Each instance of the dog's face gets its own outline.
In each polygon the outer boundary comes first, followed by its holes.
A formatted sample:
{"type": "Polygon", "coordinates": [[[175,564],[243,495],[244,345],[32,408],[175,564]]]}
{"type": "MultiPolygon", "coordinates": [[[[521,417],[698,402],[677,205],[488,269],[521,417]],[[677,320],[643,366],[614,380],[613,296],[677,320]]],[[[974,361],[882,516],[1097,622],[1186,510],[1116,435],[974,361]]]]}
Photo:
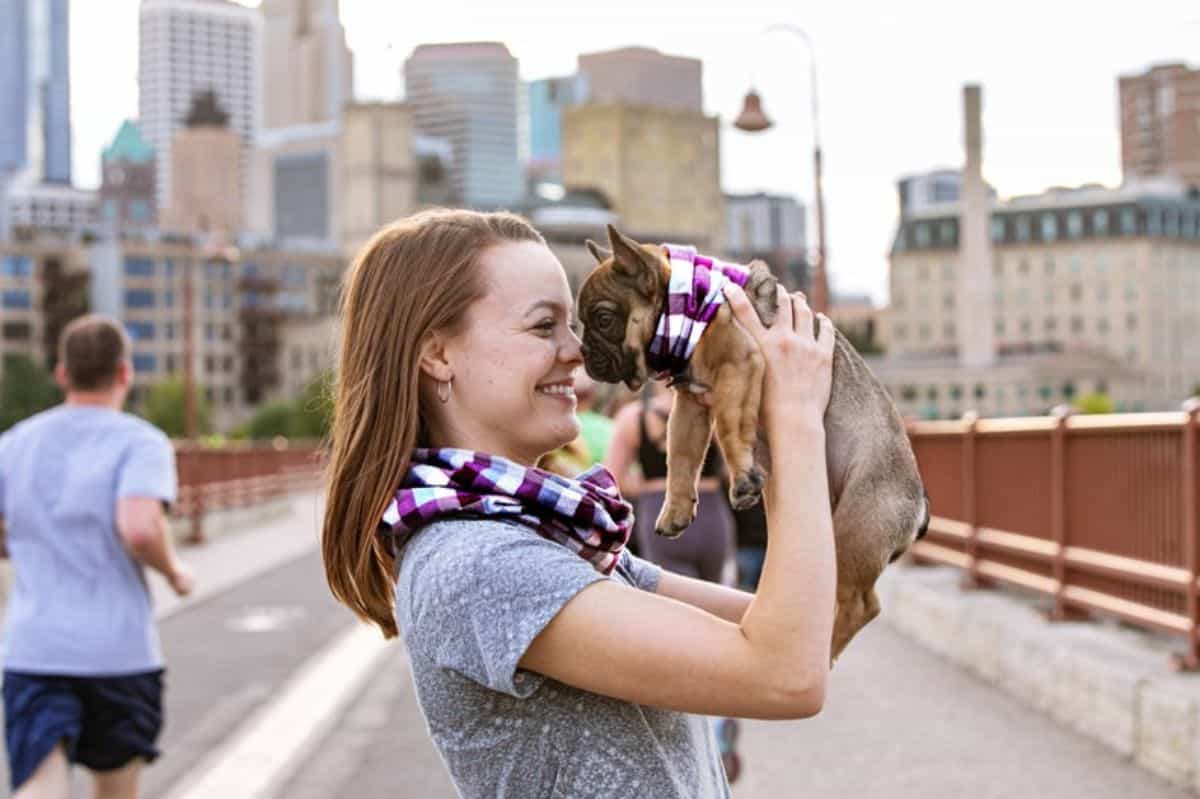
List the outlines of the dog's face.
{"type": "Polygon", "coordinates": [[[583,327],[582,352],[586,371],[595,380],[611,383],[623,382],[630,390],[637,391],[649,378],[645,352],[653,336],[666,292],[669,270],[665,255],[659,247],[639,244],[609,226],[610,252],[589,241],[586,246],[599,263],[581,286],[578,301],[578,317],[583,327]]]}

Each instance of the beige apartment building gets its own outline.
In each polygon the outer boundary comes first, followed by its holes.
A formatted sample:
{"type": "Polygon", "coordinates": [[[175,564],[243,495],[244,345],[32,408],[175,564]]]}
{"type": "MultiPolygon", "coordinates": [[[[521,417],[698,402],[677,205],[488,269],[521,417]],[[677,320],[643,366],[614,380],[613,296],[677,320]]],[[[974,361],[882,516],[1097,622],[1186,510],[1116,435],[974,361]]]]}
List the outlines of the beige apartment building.
{"type": "Polygon", "coordinates": [[[702,250],[719,251],[723,245],[725,218],[720,182],[718,118],[694,111],[666,109],[620,103],[585,104],[564,110],[562,120],[562,174],[565,188],[599,190],[621,220],[623,232],[648,241],[672,240],[695,245],[702,250]]]}
{"type": "Polygon", "coordinates": [[[68,321],[87,309],[87,269],[79,251],[70,249],[58,243],[41,241],[21,242],[0,242],[0,376],[3,372],[5,358],[10,355],[26,355],[42,368],[51,369],[56,361],[56,349],[58,334],[68,321]]]}
{"type": "Polygon", "coordinates": [[[1141,178],[1167,176],[1193,186],[1200,186],[1200,69],[1192,69],[1180,63],[1156,66],[1140,74],[1123,76],[1118,79],[1121,145],[1123,173],[1126,181],[1141,178]]]}
{"type": "Polygon", "coordinates": [[[989,221],[992,302],[962,308],[959,205],[930,206],[901,220],[890,257],[891,304],[882,318],[881,336],[889,358],[874,364],[905,413],[915,416],[952,417],[970,408],[987,415],[1039,413],[1092,391],[1106,391],[1123,410],[1174,409],[1200,380],[1200,199],[1169,183],[1131,183],[1118,190],[1093,186],[1072,190],[1060,189],[992,204],[989,221]],[[964,371],[959,363],[962,313],[992,324],[996,357],[989,365],[964,371]]]}
{"type": "Polygon", "coordinates": [[[214,426],[223,431],[249,418],[257,404],[288,396],[287,363],[282,360],[287,324],[333,314],[345,260],[337,253],[264,249],[211,251],[195,244],[127,243],[98,246],[91,255],[94,307],[122,318],[134,342],[135,392],[130,402],[135,405],[146,388],[170,375],[184,374],[187,277],[191,275],[192,372],[213,412],[214,426]]]}

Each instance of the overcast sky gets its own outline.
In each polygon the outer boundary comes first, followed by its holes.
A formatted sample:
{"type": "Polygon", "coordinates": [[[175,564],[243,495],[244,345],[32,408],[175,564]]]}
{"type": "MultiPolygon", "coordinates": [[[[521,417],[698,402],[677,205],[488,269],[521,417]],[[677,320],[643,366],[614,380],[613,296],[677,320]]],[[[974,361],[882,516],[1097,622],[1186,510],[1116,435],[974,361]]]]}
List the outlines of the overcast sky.
{"type": "MultiPolygon", "coordinates": [[[[522,79],[571,74],[578,53],[636,44],[703,59],[705,110],[722,118],[721,176],[724,190],[793,193],[812,204],[810,100],[807,53],[800,42],[784,34],[762,34],[769,23],[786,22],[805,28],[816,44],[831,280],[836,292],[865,292],[881,303],[887,299],[887,251],[897,216],[895,178],[908,173],[962,164],[961,85],[979,81],[984,95],[984,174],[1002,196],[1036,192],[1049,186],[1120,182],[1116,78],[1160,62],[1183,61],[1200,66],[1200,4],[1193,0],[1143,0],[1135,4],[1072,0],[1011,0],[989,3],[934,0],[817,2],[657,0],[441,0],[417,3],[388,0],[342,0],[342,16],[356,61],[356,93],[360,99],[396,99],[402,95],[401,63],[418,43],[482,39],[504,41],[519,60],[522,79]],[[729,127],[751,82],[758,88],[775,128],[752,136],[729,127]]],[[[99,153],[126,117],[137,117],[137,0],[71,0],[72,111],[75,179],[82,186],[97,186],[99,153]]]]}

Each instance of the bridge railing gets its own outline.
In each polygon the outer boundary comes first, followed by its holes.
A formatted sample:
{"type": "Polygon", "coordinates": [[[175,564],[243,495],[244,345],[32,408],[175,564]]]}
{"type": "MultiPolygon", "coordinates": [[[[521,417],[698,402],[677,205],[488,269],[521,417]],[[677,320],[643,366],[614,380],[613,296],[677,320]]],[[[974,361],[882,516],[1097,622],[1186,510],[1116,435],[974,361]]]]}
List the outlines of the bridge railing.
{"type": "Polygon", "coordinates": [[[253,506],[316,486],[320,471],[320,454],[316,441],[265,443],[233,442],[217,448],[180,442],[175,443],[180,495],[172,514],[190,520],[189,542],[200,543],[205,540],[204,517],[211,512],[253,506]]]}
{"type": "Polygon", "coordinates": [[[1181,636],[1187,643],[1179,665],[1200,667],[1200,568],[1197,537],[1200,533],[1200,401],[1190,399],[1179,412],[1082,416],[1061,412],[1049,417],[916,422],[908,429],[931,503],[932,516],[927,537],[912,547],[916,560],[954,565],[965,570],[969,584],[1007,583],[1044,594],[1054,599],[1053,618],[1063,619],[1091,611],[1118,617],[1132,624],[1181,636]]]}

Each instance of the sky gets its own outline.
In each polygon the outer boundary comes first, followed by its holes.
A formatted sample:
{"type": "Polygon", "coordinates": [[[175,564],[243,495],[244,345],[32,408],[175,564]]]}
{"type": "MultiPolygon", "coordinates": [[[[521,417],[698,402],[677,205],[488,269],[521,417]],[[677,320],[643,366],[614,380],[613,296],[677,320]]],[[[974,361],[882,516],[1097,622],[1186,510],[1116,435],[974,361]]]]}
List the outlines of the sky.
{"type": "MultiPolygon", "coordinates": [[[[904,175],[963,162],[961,89],[964,83],[980,83],[984,95],[984,176],[1003,197],[1039,192],[1050,186],[1121,182],[1116,79],[1159,63],[1180,61],[1200,67],[1200,4],[1192,0],[1143,0],[1136,4],[1070,0],[1008,0],[1002,3],[935,0],[818,2],[674,0],[439,0],[435,4],[384,0],[341,0],[341,15],[355,59],[355,94],[364,101],[402,98],[402,63],[418,43],[491,39],[504,42],[519,61],[523,80],[571,74],[578,54],[636,44],[704,60],[704,111],[721,117],[721,182],[727,192],[765,191],[795,195],[811,207],[813,126],[807,49],[796,37],[763,31],[775,22],[804,28],[815,48],[827,226],[827,266],[835,294],[866,293],[879,305],[887,302],[887,253],[898,216],[895,181],[904,175]],[[777,125],[764,133],[746,134],[730,126],[751,84],[761,93],[764,109],[777,125]]],[[[137,117],[138,0],[71,0],[71,82],[75,180],[87,188],[99,184],[99,151],[111,141],[123,119],[137,117]]]]}

